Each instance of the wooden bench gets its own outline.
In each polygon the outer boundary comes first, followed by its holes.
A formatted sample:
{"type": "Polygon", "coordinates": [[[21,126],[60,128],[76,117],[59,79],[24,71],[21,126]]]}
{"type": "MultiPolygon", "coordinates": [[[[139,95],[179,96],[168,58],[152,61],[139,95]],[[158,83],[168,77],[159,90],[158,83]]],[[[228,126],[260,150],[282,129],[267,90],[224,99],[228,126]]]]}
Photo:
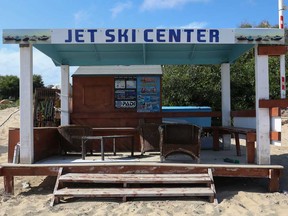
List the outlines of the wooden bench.
{"type": "Polygon", "coordinates": [[[242,134],[246,136],[246,153],[247,163],[252,164],[256,163],[255,162],[255,148],[256,134],[256,130],[252,128],[233,127],[229,126],[214,126],[210,127],[204,127],[203,130],[205,132],[213,133],[213,150],[218,151],[219,151],[219,136],[225,134],[233,134],[235,139],[236,145],[236,152],[237,156],[241,156],[241,151],[240,147],[239,134],[242,134]]]}

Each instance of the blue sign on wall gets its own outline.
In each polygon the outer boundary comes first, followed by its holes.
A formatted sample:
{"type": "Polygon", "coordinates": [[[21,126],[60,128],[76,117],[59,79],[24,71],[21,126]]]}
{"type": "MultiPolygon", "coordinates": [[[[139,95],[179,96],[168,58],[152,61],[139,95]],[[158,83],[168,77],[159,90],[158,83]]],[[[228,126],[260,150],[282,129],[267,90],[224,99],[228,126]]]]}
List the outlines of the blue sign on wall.
{"type": "Polygon", "coordinates": [[[137,112],[160,112],[160,76],[138,76],[137,79],[137,112]]]}

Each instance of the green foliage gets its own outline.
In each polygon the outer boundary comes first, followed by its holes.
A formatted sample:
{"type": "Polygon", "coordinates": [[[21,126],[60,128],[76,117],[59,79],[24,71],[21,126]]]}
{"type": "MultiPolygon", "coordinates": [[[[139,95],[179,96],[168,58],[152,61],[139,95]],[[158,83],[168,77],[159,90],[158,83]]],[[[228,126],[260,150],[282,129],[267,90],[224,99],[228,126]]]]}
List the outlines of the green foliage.
{"type": "Polygon", "coordinates": [[[254,109],[255,107],[255,63],[253,50],[240,57],[234,64],[231,64],[231,69],[230,67],[231,73],[231,109],[234,110],[239,110],[254,109]]]}
{"type": "MultiPolygon", "coordinates": [[[[164,66],[163,75],[163,86],[162,95],[163,105],[168,106],[208,106],[212,107],[212,110],[217,111],[221,110],[221,75],[220,66],[209,66],[178,65],[180,66],[164,66]]],[[[238,110],[255,109],[255,66],[254,49],[241,56],[234,64],[231,64],[231,110],[238,110]]],[[[280,97],[280,83],[279,66],[280,62],[278,57],[269,57],[269,90],[271,99],[276,99],[280,97]]]]}
{"type": "Polygon", "coordinates": [[[183,65],[179,66],[165,66],[163,71],[163,105],[170,106],[207,106],[220,107],[221,101],[221,87],[220,83],[221,77],[220,70],[219,66],[198,66],[183,65]],[[210,100],[211,95],[215,95],[214,100],[210,100]]]}
{"type": "Polygon", "coordinates": [[[14,100],[19,98],[19,78],[16,76],[10,75],[6,75],[8,76],[0,76],[0,99],[12,99],[14,100]]]}
{"type": "Polygon", "coordinates": [[[35,92],[35,89],[38,88],[42,88],[44,87],[44,83],[42,79],[42,76],[40,75],[35,75],[37,74],[33,75],[33,92],[35,92]]]}
{"type": "Polygon", "coordinates": [[[14,101],[10,103],[6,104],[0,104],[0,110],[2,110],[8,108],[15,107],[19,107],[19,100],[15,101],[14,103],[14,101]]]}
{"type": "MultiPolygon", "coordinates": [[[[11,75],[7,75],[5,76],[0,76],[0,99],[10,99],[15,100],[19,99],[19,79],[17,76],[11,75]]],[[[36,88],[44,87],[44,84],[41,75],[33,75],[33,92],[35,91],[35,87],[36,88]]]]}

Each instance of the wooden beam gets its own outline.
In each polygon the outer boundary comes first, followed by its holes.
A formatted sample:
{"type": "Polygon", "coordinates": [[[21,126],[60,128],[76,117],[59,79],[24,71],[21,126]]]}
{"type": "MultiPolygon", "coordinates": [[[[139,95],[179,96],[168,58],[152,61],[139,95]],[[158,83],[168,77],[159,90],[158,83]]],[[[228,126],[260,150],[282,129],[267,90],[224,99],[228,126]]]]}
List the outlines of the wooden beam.
{"type": "Polygon", "coordinates": [[[269,192],[278,192],[280,187],[279,180],[280,182],[280,177],[282,173],[282,170],[272,169],[270,169],[269,172],[269,184],[268,188],[269,192]]]}
{"type": "Polygon", "coordinates": [[[145,113],[135,113],[137,112],[121,113],[117,112],[113,113],[109,112],[110,113],[72,113],[71,116],[73,118],[80,118],[87,119],[96,118],[103,119],[107,118],[112,119],[123,118],[123,115],[125,115],[125,118],[158,118],[179,117],[220,117],[222,116],[221,112],[171,112],[165,112],[145,113]]]}
{"type": "Polygon", "coordinates": [[[274,141],[281,141],[281,132],[273,131],[271,131],[270,134],[270,139],[274,141]]]}
{"type": "Polygon", "coordinates": [[[13,195],[14,193],[14,176],[10,175],[5,175],[4,178],[4,189],[6,194],[13,195]]]}
{"type": "Polygon", "coordinates": [[[254,110],[242,110],[238,111],[231,111],[231,117],[256,117],[256,111],[254,110]]]}
{"type": "Polygon", "coordinates": [[[280,117],[281,115],[281,109],[278,107],[273,107],[271,108],[270,109],[270,117],[280,117]]]}
{"type": "Polygon", "coordinates": [[[288,100],[286,99],[280,99],[272,100],[260,99],[259,102],[259,108],[272,108],[276,107],[283,108],[287,108],[288,106],[288,100]]]}
{"type": "Polygon", "coordinates": [[[258,55],[262,55],[275,56],[285,55],[287,51],[287,47],[282,45],[259,45],[258,48],[258,55]]]}

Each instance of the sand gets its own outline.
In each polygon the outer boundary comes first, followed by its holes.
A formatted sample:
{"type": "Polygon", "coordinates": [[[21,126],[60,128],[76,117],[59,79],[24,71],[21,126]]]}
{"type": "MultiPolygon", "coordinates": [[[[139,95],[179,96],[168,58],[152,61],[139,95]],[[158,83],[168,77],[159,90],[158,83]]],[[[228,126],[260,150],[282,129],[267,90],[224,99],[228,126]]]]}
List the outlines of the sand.
{"type": "MultiPolygon", "coordinates": [[[[280,192],[272,193],[267,193],[267,180],[262,179],[240,178],[215,178],[215,183],[219,205],[210,204],[206,199],[197,198],[189,199],[137,199],[123,203],[119,200],[103,199],[73,199],[66,203],[62,203],[50,208],[50,203],[55,182],[55,177],[15,177],[15,195],[9,196],[4,195],[4,191],[3,178],[0,178],[0,215],[18,216],[21,215],[29,216],[34,215],[70,215],[105,215],[110,216],[123,215],[128,216],[133,215],[165,215],[169,216],[176,215],[250,215],[287,215],[288,209],[288,129],[288,125],[283,119],[282,134],[282,147],[271,146],[271,163],[282,165],[285,167],[280,183],[280,192]]],[[[9,120],[0,127],[0,164],[7,161],[8,127],[19,127],[19,113],[16,108],[9,108],[0,111],[0,125],[13,113],[9,120]]]]}

